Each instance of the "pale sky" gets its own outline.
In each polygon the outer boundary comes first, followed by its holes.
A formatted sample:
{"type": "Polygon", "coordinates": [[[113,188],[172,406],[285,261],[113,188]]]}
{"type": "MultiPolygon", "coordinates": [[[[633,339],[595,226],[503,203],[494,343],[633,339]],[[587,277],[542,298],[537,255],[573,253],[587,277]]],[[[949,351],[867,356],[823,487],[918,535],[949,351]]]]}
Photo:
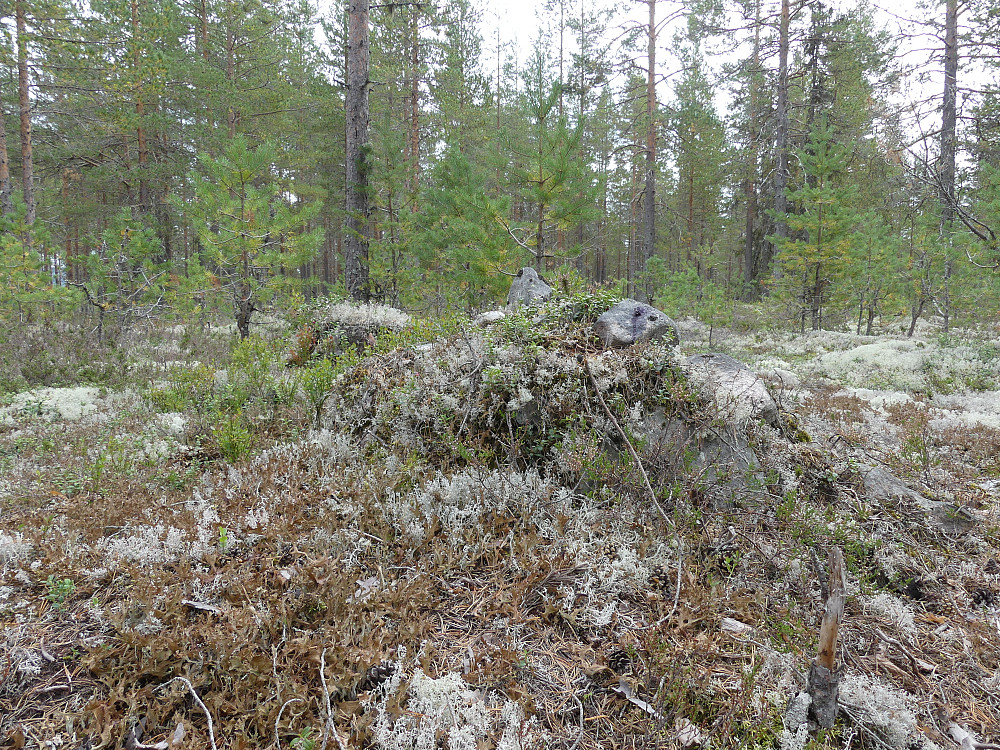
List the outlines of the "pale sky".
{"type": "MultiPolygon", "coordinates": [[[[516,44],[518,61],[524,60],[539,29],[538,15],[544,7],[544,0],[483,0],[482,32],[483,36],[484,65],[489,69],[494,65],[496,50],[496,30],[499,25],[502,44],[516,44]]],[[[876,18],[893,36],[901,39],[902,63],[907,66],[926,65],[930,53],[927,48],[940,48],[940,41],[926,37],[911,38],[919,29],[910,29],[909,35],[904,35],[904,19],[911,18],[926,20],[933,17],[925,10],[918,9],[918,0],[870,0],[876,10],[876,18]]],[[[908,81],[910,89],[897,92],[901,101],[940,97],[944,74],[932,67],[925,81],[908,81]]],[[[619,9],[619,18],[609,27],[613,31],[630,20],[643,24],[649,17],[645,0],[625,0],[610,4],[619,9]]],[[[658,40],[658,75],[663,76],[676,69],[676,62],[671,52],[673,31],[669,28],[659,32],[658,40]]],[[[681,7],[676,0],[663,0],[657,4],[657,17],[662,18],[681,7]]],[[[856,7],[857,0],[826,0],[826,4],[836,9],[856,7]]],[[[764,15],[778,12],[779,0],[765,0],[764,15]]],[[[716,66],[734,55],[736,51],[712,57],[709,64],[716,66]]],[[[670,96],[670,82],[659,85],[661,102],[670,96]]],[[[570,0],[566,3],[574,14],[579,12],[578,0],[570,0]]],[[[566,57],[568,62],[573,43],[572,34],[567,37],[566,57]]],[[[726,106],[726,94],[720,91],[720,109],[726,106]]],[[[604,0],[582,0],[590,5],[605,4],[604,0]]],[[[974,72],[966,72],[966,77],[976,77],[974,72]]],[[[943,7],[939,14],[943,21],[943,7]]]]}

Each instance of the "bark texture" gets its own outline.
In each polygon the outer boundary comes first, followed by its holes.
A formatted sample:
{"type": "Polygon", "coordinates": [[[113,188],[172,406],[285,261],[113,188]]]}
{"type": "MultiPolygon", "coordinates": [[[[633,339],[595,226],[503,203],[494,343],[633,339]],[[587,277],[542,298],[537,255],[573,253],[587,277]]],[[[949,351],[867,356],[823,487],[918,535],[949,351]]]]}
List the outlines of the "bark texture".
{"type": "MultiPolygon", "coordinates": [[[[779,58],[778,85],[776,105],[776,136],[775,145],[777,160],[777,167],[775,177],[775,200],[774,204],[776,216],[775,237],[779,242],[787,237],[787,224],[783,217],[787,212],[788,154],[789,110],[788,96],[789,80],[788,70],[790,11],[790,0],[782,0],[779,30],[779,58]]],[[[772,258],[776,253],[776,249],[772,246],[772,258]]]]}
{"type": "Polygon", "coordinates": [[[26,208],[25,223],[28,228],[27,244],[31,245],[30,229],[34,223],[36,215],[36,205],[34,193],[34,181],[32,151],[32,129],[29,92],[29,76],[27,56],[27,37],[25,7],[23,2],[16,2],[15,7],[15,17],[17,37],[18,98],[19,102],[21,151],[22,161],[22,188],[26,208]]]}
{"type": "Polygon", "coordinates": [[[6,130],[4,118],[5,111],[0,100],[0,211],[5,218],[10,217],[13,211],[12,196],[12,186],[10,174],[6,130]]]}
{"type": "Polygon", "coordinates": [[[346,289],[353,300],[368,301],[370,297],[369,264],[368,259],[370,210],[369,199],[370,150],[369,143],[369,27],[369,0],[351,0],[349,4],[348,29],[346,108],[346,196],[347,230],[344,244],[346,289]]]}
{"type": "Polygon", "coordinates": [[[838,709],[839,680],[843,671],[836,669],[837,643],[840,623],[843,616],[845,600],[845,578],[843,553],[838,547],[830,551],[828,565],[829,569],[827,598],[825,610],[821,625],[818,655],[810,670],[808,691],[812,699],[809,711],[812,718],[820,728],[831,728],[834,724],[838,709]]]}
{"type": "MultiPolygon", "coordinates": [[[[655,117],[657,111],[655,85],[656,48],[655,0],[647,0],[649,15],[648,27],[647,72],[647,111],[646,160],[645,181],[643,203],[644,207],[643,224],[643,271],[647,270],[648,262],[655,254],[656,232],[655,222],[656,130],[655,117]]],[[[648,302],[652,300],[653,284],[647,277],[645,284],[645,296],[648,302]]]]}

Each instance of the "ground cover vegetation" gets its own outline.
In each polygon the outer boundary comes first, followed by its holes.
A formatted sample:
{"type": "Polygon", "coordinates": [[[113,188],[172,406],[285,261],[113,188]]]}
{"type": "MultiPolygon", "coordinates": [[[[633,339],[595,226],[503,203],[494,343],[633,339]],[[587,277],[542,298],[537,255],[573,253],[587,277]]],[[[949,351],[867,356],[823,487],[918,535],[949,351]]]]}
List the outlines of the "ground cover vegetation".
{"type": "Polygon", "coordinates": [[[0,735],[10,747],[450,747],[949,747],[952,722],[987,740],[1000,731],[996,684],[1000,676],[1000,408],[1000,360],[989,337],[919,326],[914,336],[724,328],[682,319],[680,350],[656,343],[604,351],[590,325],[618,296],[601,292],[562,295],[482,329],[464,315],[418,319],[391,308],[318,300],[240,340],[235,325],[157,325],[128,347],[87,345],[107,363],[92,376],[33,377],[33,358],[73,364],[80,339],[67,329],[37,334],[34,354],[17,351],[28,387],[8,390],[0,414],[0,601],[5,669],[0,687],[0,735]],[[821,559],[832,546],[844,549],[849,597],[842,630],[841,717],[833,728],[811,737],[790,726],[784,712],[815,652],[823,604],[821,559]],[[684,354],[725,351],[752,365],[781,405],[777,420],[743,416],[739,425],[686,374],[684,354]]]}
{"type": "Polygon", "coordinates": [[[646,0],[641,24],[598,2],[546,2],[529,53],[509,47],[472,0],[401,4],[335,3],[321,12],[308,3],[12,0],[0,15],[0,411],[0,747],[93,748],[638,748],[954,748],[956,727],[977,742],[1000,741],[1000,308],[1000,120],[996,82],[1000,17],[989,2],[931,4],[893,33],[865,3],[846,10],[792,0],[675,5],[646,0]],[[835,727],[808,734],[787,712],[817,651],[827,551],[841,548],[847,564],[840,713],[835,727]],[[654,342],[606,352],[591,325],[622,296],[656,304],[679,321],[680,348],[654,342]],[[728,408],[690,371],[686,355],[729,353],[764,381],[778,405],[776,415],[728,408]],[[473,316],[501,305],[512,275],[530,264],[556,289],[553,300],[480,326],[473,316]],[[898,51],[922,43],[933,52],[926,64],[898,51]]]}

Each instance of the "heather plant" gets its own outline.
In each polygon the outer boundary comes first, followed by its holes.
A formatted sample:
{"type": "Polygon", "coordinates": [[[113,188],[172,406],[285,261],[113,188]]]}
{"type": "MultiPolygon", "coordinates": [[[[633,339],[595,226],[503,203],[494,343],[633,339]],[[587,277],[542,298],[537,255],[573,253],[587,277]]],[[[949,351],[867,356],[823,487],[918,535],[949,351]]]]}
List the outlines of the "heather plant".
{"type": "Polygon", "coordinates": [[[233,347],[228,370],[228,385],[235,392],[239,391],[240,397],[245,401],[263,396],[273,380],[272,370],[277,366],[277,346],[260,335],[252,335],[243,339],[233,347]]]}
{"type": "Polygon", "coordinates": [[[152,387],[148,393],[148,397],[154,406],[162,412],[179,412],[188,410],[201,411],[208,408],[212,404],[215,387],[215,368],[207,364],[197,363],[194,366],[175,368],[170,372],[167,380],[152,387]]]}
{"type": "Polygon", "coordinates": [[[46,319],[35,323],[13,322],[0,328],[0,393],[16,393],[33,388],[47,386],[65,386],[87,384],[121,387],[128,381],[128,351],[107,342],[103,344],[97,342],[86,324],[75,324],[57,319],[46,319]]]}
{"type": "Polygon", "coordinates": [[[335,359],[350,351],[360,352],[367,348],[380,351],[388,351],[403,346],[426,342],[441,334],[445,328],[454,328],[453,319],[448,318],[415,320],[403,311],[380,304],[355,305],[333,297],[322,297],[302,306],[293,317],[298,332],[286,359],[292,366],[303,366],[316,357],[335,359]]]}

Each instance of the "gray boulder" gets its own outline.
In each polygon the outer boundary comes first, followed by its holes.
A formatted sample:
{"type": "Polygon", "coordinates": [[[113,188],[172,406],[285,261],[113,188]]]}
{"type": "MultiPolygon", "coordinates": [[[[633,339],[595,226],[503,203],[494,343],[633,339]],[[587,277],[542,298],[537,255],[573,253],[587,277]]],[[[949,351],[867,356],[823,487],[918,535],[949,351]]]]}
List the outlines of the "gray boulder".
{"type": "Polygon", "coordinates": [[[683,364],[689,378],[699,389],[703,395],[715,403],[719,411],[719,416],[729,423],[743,424],[756,419],[761,419],[776,427],[780,425],[778,406],[765,384],[752,370],[730,356],[719,353],[704,353],[688,357],[683,364]]]}
{"type": "Polygon", "coordinates": [[[662,311],[631,299],[627,299],[618,303],[598,318],[594,325],[594,331],[603,341],[607,348],[621,348],[643,341],[665,340],[674,347],[680,343],[676,324],[662,311]]]}
{"type": "Polygon", "coordinates": [[[517,274],[513,281],[507,297],[506,306],[508,312],[513,312],[523,305],[529,305],[548,300],[554,291],[545,281],[541,279],[535,270],[529,267],[524,267],[517,274]]]}

